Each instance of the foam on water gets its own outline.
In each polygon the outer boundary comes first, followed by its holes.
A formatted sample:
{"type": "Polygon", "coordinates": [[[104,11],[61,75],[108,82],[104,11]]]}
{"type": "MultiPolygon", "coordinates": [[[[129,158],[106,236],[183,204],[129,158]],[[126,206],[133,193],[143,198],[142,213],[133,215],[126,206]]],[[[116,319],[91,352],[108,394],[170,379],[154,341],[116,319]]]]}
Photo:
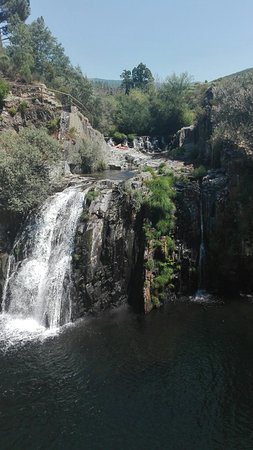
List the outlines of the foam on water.
{"type": "Polygon", "coordinates": [[[43,341],[58,334],[59,334],[59,328],[46,328],[40,324],[33,318],[23,318],[12,316],[8,314],[0,314],[0,345],[1,351],[6,351],[10,349],[15,347],[19,348],[33,341],[43,341]]]}

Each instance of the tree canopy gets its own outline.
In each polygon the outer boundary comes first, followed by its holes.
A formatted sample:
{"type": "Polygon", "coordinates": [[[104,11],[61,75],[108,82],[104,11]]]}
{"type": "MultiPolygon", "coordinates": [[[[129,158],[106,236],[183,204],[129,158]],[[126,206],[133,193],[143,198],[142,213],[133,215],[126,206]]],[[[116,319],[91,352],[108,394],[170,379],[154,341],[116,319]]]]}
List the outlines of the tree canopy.
{"type": "Polygon", "coordinates": [[[30,1],[28,0],[0,0],[0,24],[2,24],[1,28],[1,32],[5,35],[8,31],[8,25],[11,20],[15,15],[23,22],[27,19],[30,13],[30,1]]]}
{"type": "Polygon", "coordinates": [[[138,66],[133,68],[132,71],[125,69],[120,76],[123,80],[121,85],[124,90],[125,90],[125,94],[129,94],[129,93],[131,89],[135,89],[146,90],[149,84],[153,84],[154,80],[153,76],[150,70],[145,64],[141,63],[138,66]]]}

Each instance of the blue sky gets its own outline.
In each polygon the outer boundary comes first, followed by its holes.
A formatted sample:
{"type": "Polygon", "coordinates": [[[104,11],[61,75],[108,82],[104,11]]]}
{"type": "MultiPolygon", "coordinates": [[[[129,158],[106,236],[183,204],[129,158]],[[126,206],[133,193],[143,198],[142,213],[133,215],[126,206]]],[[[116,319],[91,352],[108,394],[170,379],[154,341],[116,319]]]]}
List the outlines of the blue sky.
{"type": "Polygon", "coordinates": [[[186,71],[197,81],[211,80],[253,66],[253,0],[236,1],[232,0],[114,0],[30,0],[32,12],[31,20],[42,16],[55,37],[61,42],[74,65],[79,64],[86,76],[118,80],[123,69],[131,69],[142,61],[151,69],[154,76],[163,79],[174,72],[179,73],[186,71]]]}

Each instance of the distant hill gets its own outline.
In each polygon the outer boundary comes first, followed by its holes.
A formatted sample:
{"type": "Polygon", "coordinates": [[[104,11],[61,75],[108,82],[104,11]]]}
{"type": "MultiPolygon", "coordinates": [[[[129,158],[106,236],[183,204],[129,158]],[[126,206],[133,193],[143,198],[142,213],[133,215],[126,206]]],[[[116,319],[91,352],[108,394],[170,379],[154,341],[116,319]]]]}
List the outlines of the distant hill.
{"type": "Polygon", "coordinates": [[[213,82],[218,82],[222,80],[227,80],[237,77],[242,76],[242,77],[247,75],[249,74],[253,74],[253,68],[249,68],[238,72],[218,78],[218,79],[213,80],[213,82]]]}
{"type": "Polygon", "coordinates": [[[96,78],[91,78],[90,81],[95,84],[101,86],[101,85],[113,88],[116,88],[120,86],[122,81],[120,80],[111,80],[96,78]]]}

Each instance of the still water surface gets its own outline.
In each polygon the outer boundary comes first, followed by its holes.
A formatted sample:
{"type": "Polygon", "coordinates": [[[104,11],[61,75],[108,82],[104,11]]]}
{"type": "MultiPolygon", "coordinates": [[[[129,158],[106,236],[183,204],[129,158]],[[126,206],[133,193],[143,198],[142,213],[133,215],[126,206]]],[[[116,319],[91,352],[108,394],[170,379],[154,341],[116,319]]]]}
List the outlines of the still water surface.
{"type": "Polygon", "coordinates": [[[253,303],[238,301],[221,304],[204,304],[186,303],[170,304],[145,318],[139,318],[126,308],[115,310],[98,318],[83,320],[58,332],[46,332],[31,322],[27,323],[0,318],[0,450],[68,449],[105,450],[224,450],[244,450],[253,448],[253,303]]]}

